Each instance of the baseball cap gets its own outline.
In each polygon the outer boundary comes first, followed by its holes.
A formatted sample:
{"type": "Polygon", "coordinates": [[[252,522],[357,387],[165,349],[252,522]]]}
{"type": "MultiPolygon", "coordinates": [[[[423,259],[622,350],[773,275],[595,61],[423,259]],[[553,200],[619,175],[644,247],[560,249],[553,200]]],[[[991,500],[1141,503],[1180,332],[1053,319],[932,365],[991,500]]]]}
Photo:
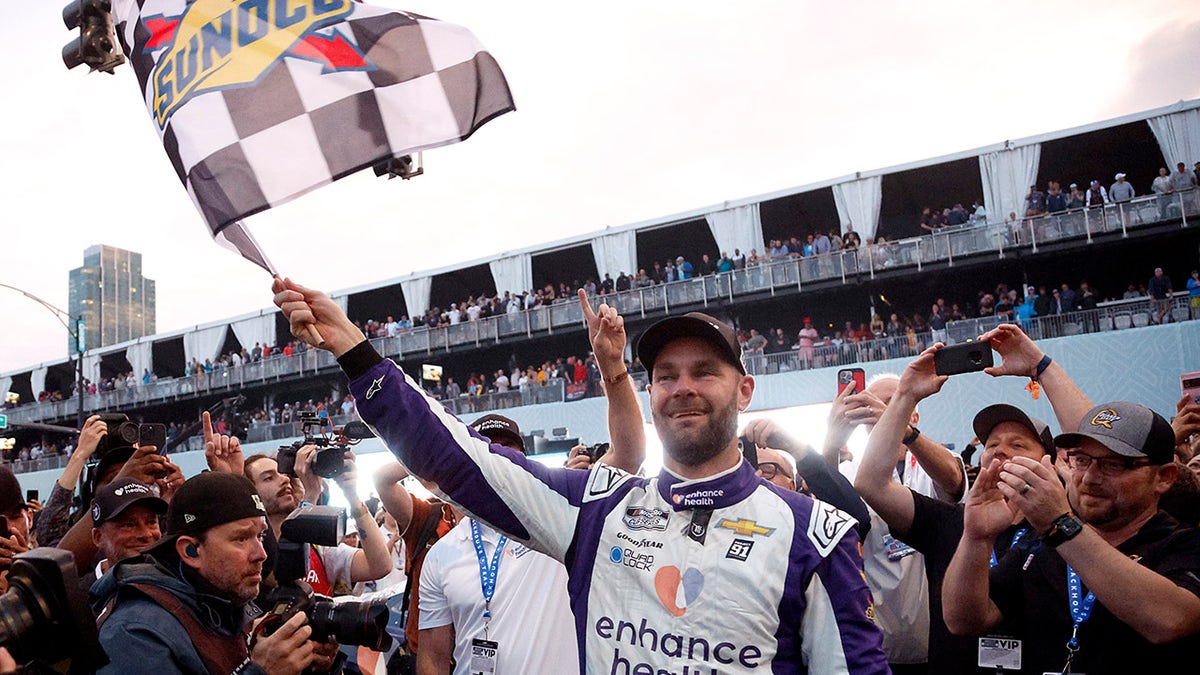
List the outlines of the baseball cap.
{"type": "Polygon", "coordinates": [[[1054,437],[1047,424],[1038,418],[1031,417],[1015,406],[1004,404],[996,404],[984,408],[975,416],[972,424],[974,432],[981,442],[986,446],[988,435],[1000,424],[1006,422],[1015,422],[1027,428],[1041,443],[1047,455],[1055,456],[1054,437]]]}
{"type": "Polygon", "coordinates": [[[112,448],[103,454],[98,463],[92,470],[90,477],[90,490],[94,494],[100,486],[98,483],[101,479],[114,465],[123,464],[129,460],[135,452],[135,448],[131,446],[124,446],[122,447],[112,448]]]}
{"type": "Polygon", "coordinates": [[[1115,175],[1115,180],[1119,180],[1127,176],[1126,175],[1125,173],[1118,173],[1116,174],[1115,175]]]}
{"type": "Polygon", "coordinates": [[[121,479],[101,487],[94,497],[91,512],[93,523],[96,527],[114,518],[135,504],[142,503],[158,514],[165,514],[169,505],[157,495],[151,487],[133,479],[121,479]]]}
{"type": "Polygon", "coordinates": [[[8,514],[26,506],[19,481],[7,466],[0,466],[0,514],[8,514]]]}
{"type": "Polygon", "coordinates": [[[174,542],[180,535],[194,535],[220,525],[246,518],[267,516],[264,504],[250,480],[239,474],[209,471],[198,475],[186,481],[176,492],[167,511],[166,535],[146,551],[150,553],[173,549],[174,542]]]}
{"type": "Polygon", "coordinates": [[[1090,438],[1119,455],[1135,458],[1148,458],[1152,464],[1164,464],[1174,461],[1175,436],[1171,426],[1164,418],[1146,407],[1135,403],[1120,401],[1098,405],[1085,414],[1077,432],[1060,434],[1053,440],[1058,447],[1071,448],[1079,447],[1085,438],[1090,438]]]}
{"type": "Polygon", "coordinates": [[[512,419],[496,414],[488,414],[478,419],[471,424],[472,429],[496,443],[503,438],[515,441],[520,450],[525,453],[525,444],[518,425],[512,419]]]}
{"type": "Polygon", "coordinates": [[[652,374],[654,362],[658,354],[668,343],[683,337],[698,337],[709,342],[725,360],[736,368],[741,374],[747,374],[740,357],[740,351],[734,329],[730,326],[709,315],[699,312],[692,312],[681,316],[668,317],[653,324],[640,336],[636,346],[636,353],[644,367],[652,374]]]}

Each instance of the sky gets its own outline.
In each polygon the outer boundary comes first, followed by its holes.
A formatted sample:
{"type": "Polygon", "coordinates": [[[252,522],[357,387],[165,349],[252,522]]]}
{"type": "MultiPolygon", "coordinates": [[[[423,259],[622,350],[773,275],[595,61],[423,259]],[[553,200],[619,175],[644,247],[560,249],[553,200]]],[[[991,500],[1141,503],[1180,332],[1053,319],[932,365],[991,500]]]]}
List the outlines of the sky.
{"type": "MultiPolygon", "coordinates": [[[[1084,4],[1047,0],[820,3],[806,0],[725,2],[711,0],[585,3],[375,0],[374,4],[409,10],[469,27],[503,67],[518,109],[489,123],[464,143],[424,153],[425,175],[410,181],[386,181],[362,172],[245,221],[280,272],[315,288],[335,291],[786,188],[1071,127],[1200,97],[1200,11],[1193,0],[1159,0],[1151,12],[1141,3],[1100,1],[1084,4]]],[[[102,243],[142,252],[144,274],[157,283],[157,327],[160,333],[269,307],[269,278],[263,271],[213,243],[206,227],[172,171],[128,65],[111,75],[64,69],[59,50],[72,36],[61,23],[61,0],[14,3],[0,29],[6,67],[0,75],[7,102],[0,113],[0,189],[5,207],[0,280],[66,309],[69,275],[88,246],[102,243]]],[[[67,334],[51,313],[13,291],[0,289],[0,374],[66,357],[67,334]]]]}

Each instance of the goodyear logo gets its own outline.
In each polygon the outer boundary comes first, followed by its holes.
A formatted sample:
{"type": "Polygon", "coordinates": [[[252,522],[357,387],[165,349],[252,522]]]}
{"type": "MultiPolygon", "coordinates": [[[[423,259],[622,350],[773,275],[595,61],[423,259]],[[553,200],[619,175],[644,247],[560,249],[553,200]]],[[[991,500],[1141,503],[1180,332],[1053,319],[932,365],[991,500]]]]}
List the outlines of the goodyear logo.
{"type": "Polygon", "coordinates": [[[1113,422],[1121,421],[1121,417],[1113,410],[1109,409],[1105,409],[1098,412],[1089,423],[1093,426],[1102,426],[1111,431],[1113,422]]]}
{"type": "Polygon", "coordinates": [[[338,33],[330,37],[316,34],[317,30],[344,19],[352,10],[352,0],[194,0],[181,15],[173,17],[157,16],[143,17],[142,22],[151,35],[144,48],[146,52],[165,50],[159,57],[151,74],[153,115],[161,130],[178,109],[191,98],[212,91],[253,85],[286,55],[312,60],[325,64],[324,72],[365,69],[370,67],[361,51],[338,33]]]}

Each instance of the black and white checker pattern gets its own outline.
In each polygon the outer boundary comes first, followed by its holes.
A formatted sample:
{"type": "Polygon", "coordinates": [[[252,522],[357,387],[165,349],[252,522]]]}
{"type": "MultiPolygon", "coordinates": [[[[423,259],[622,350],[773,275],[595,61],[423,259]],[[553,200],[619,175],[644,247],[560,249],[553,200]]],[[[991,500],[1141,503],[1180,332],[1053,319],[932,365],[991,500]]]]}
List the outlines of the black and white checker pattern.
{"type": "MultiPolygon", "coordinates": [[[[356,3],[347,20],[318,31],[324,37],[340,35],[364,52],[369,69],[325,72],[321,63],[285,55],[253,85],[203,93],[180,105],[161,133],[163,144],[180,179],[215,235],[240,219],[279,204],[386,159],[464,140],[489,119],[515,109],[507,83],[497,63],[467,29],[425,17],[356,3]]],[[[152,73],[165,48],[148,55],[142,50],[151,36],[139,17],[178,16],[186,10],[187,0],[114,0],[113,7],[123,48],[136,73],[149,109],[152,105],[152,73]]]]}

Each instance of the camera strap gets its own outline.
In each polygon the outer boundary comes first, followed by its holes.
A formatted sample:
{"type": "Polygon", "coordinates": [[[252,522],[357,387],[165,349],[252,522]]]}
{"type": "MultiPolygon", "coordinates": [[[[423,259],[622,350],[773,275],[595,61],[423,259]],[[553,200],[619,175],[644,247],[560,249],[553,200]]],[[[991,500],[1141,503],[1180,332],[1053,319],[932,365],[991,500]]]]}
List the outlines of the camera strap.
{"type": "MultiPolygon", "coordinates": [[[[186,631],[197,653],[204,662],[209,673],[238,673],[249,660],[249,651],[245,631],[231,636],[221,636],[200,622],[190,609],[175,595],[159,587],[140,583],[129,584],[129,586],[152,600],[176,618],[186,631]]],[[[98,623],[98,627],[110,616],[112,612],[104,613],[98,623]]]]}

